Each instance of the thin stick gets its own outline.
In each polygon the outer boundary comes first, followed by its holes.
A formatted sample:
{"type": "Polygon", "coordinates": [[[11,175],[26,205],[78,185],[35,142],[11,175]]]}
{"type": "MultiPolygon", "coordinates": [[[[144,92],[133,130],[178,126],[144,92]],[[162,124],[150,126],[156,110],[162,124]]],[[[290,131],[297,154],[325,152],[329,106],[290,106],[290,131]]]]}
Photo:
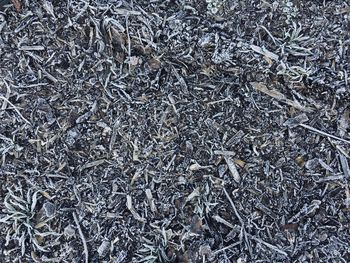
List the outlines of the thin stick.
{"type": "Polygon", "coordinates": [[[85,263],[88,263],[89,261],[88,248],[86,242],[86,240],[83,234],[82,230],[80,226],[79,221],[75,212],[73,212],[73,217],[79,233],[83,244],[85,257],[85,263]]]}
{"type": "MultiPolygon", "coordinates": [[[[3,80],[3,81],[6,86],[7,90],[6,94],[6,98],[9,98],[10,96],[11,91],[10,87],[6,81],[7,80],[3,80]]],[[[2,105],[1,110],[5,110],[7,106],[7,100],[4,100],[2,105]]]]}
{"type": "MultiPolygon", "coordinates": [[[[284,251],[280,249],[276,246],[269,243],[250,234],[245,232],[246,237],[251,239],[259,243],[264,245],[269,248],[285,256],[288,256],[288,254],[284,251]]],[[[234,232],[238,233],[242,231],[244,229],[241,227],[237,226],[237,228],[228,225],[229,223],[220,217],[218,216],[217,215],[214,219],[218,222],[226,225],[233,229],[234,232]]],[[[227,249],[229,249],[241,243],[242,243],[242,241],[238,241],[238,242],[228,246],[228,247],[215,251],[214,254],[217,254],[227,249]]]]}
{"type": "Polygon", "coordinates": [[[2,99],[14,108],[14,109],[17,113],[22,119],[23,120],[28,124],[31,125],[31,123],[25,118],[23,116],[15,106],[15,105],[12,104],[6,97],[2,96],[0,96],[0,99],[2,99]]]}
{"type": "Polygon", "coordinates": [[[236,216],[239,220],[243,228],[244,225],[244,222],[240,215],[239,214],[231,198],[227,192],[225,188],[223,188],[223,190],[232,207],[236,216]]]}
{"type": "Polygon", "coordinates": [[[278,91],[279,90],[272,89],[268,89],[267,86],[260,82],[250,82],[253,88],[281,102],[291,106],[299,110],[301,110],[307,112],[313,112],[313,109],[309,107],[305,107],[301,105],[297,102],[289,99],[283,94],[278,91]]]}
{"type": "Polygon", "coordinates": [[[130,68],[131,51],[131,41],[129,31],[129,27],[128,14],[126,17],[126,29],[128,44],[128,71],[130,75],[131,66],[130,68]]]}
{"type": "Polygon", "coordinates": [[[224,251],[232,248],[240,244],[241,242],[242,241],[237,241],[239,242],[236,242],[230,245],[223,248],[217,250],[213,252],[214,255],[218,254],[224,251]]]}
{"type": "Polygon", "coordinates": [[[248,237],[262,244],[263,244],[273,250],[274,250],[279,253],[284,255],[285,256],[289,255],[288,254],[277,247],[258,238],[257,238],[250,234],[246,233],[244,227],[244,223],[237,210],[231,198],[227,192],[225,188],[223,188],[225,194],[231,205],[232,206],[234,211],[242,226],[241,230],[242,229],[244,230],[246,237],[248,237]]]}
{"type": "Polygon", "coordinates": [[[348,162],[346,158],[346,157],[341,154],[340,153],[339,159],[340,157],[340,162],[343,172],[345,176],[345,177],[350,178],[350,170],[348,162]]]}
{"type": "Polygon", "coordinates": [[[346,140],[341,138],[324,132],[312,127],[308,125],[304,124],[303,125],[302,123],[298,125],[301,126],[312,131],[324,136],[338,140],[343,142],[348,143],[350,144],[350,141],[346,140]]]}
{"type": "Polygon", "coordinates": [[[288,254],[284,251],[273,245],[264,241],[249,234],[248,235],[249,237],[254,240],[258,242],[275,251],[285,256],[288,256],[288,254]]]}

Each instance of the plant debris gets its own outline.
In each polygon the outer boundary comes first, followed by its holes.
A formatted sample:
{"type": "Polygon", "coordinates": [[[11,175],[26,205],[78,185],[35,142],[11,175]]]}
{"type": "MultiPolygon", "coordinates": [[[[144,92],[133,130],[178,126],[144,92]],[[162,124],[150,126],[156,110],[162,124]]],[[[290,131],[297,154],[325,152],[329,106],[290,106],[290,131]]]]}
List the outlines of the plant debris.
{"type": "Polygon", "coordinates": [[[350,71],[350,7],[348,1],[305,1],[161,0],[147,1],[97,0],[93,1],[14,0],[0,2],[0,262],[109,262],[113,263],[170,262],[350,262],[350,171],[349,167],[350,135],[349,115],[350,109],[349,75],[350,71]]]}

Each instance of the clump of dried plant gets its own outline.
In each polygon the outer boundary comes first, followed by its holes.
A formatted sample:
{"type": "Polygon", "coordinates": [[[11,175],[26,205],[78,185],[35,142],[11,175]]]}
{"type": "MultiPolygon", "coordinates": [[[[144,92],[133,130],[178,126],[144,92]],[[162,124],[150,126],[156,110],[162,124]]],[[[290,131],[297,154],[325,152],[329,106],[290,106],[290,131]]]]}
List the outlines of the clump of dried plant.
{"type": "Polygon", "coordinates": [[[136,262],[140,262],[151,263],[157,262],[158,256],[159,256],[159,252],[157,248],[154,246],[146,244],[143,244],[143,248],[139,249],[138,253],[136,253],[136,262]]]}
{"type": "Polygon", "coordinates": [[[44,252],[48,251],[47,246],[43,245],[45,237],[52,236],[59,236],[61,235],[51,230],[47,222],[52,219],[53,214],[48,204],[52,203],[48,203],[44,204],[43,208],[39,210],[37,208],[39,199],[43,196],[41,195],[42,191],[30,189],[25,193],[21,188],[14,190],[9,189],[4,199],[3,204],[5,208],[1,211],[6,215],[0,219],[0,222],[7,225],[6,241],[5,246],[9,245],[11,241],[17,243],[21,250],[21,254],[24,255],[26,250],[26,243],[28,242],[33,249],[44,252]],[[40,230],[41,228],[49,230],[42,232],[40,230]]]}
{"type": "Polygon", "coordinates": [[[206,0],[207,6],[207,11],[212,14],[214,14],[218,13],[219,10],[222,6],[224,2],[224,0],[206,0]]]}
{"type": "Polygon", "coordinates": [[[282,14],[283,12],[286,16],[286,21],[284,21],[288,24],[292,22],[292,19],[294,19],[298,16],[299,12],[300,12],[298,8],[292,1],[286,0],[285,1],[281,1],[280,3],[282,7],[282,14]]]}

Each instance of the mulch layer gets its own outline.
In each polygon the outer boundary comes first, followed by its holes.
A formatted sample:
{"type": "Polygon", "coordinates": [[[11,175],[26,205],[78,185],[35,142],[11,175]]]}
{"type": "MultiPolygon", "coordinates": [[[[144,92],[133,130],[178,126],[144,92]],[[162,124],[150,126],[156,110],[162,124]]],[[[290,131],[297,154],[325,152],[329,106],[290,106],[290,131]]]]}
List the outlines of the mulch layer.
{"type": "Polygon", "coordinates": [[[350,262],[350,171],[349,167],[350,135],[350,7],[348,1],[250,0],[109,0],[50,0],[1,1],[0,30],[0,262],[112,262],[193,262],[350,262]]]}

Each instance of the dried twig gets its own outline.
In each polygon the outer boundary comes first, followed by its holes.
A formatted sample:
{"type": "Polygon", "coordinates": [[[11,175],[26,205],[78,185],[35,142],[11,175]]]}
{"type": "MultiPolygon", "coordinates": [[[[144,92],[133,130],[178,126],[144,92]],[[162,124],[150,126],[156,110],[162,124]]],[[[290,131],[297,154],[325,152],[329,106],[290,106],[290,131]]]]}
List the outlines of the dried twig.
{"type": "Polygon", "coordinates": [[[77,215],[74,211],[73,213],[73,217],[76,225],[78,229],[79,234],[81,238],[83,244],[85,257],[85,263],[88,263],[89,262],[89,258],[88,249],[85,237],[84,236],[81,228],[79,222],[77,215]]]}
{"type": "Polygon", "coordinates": [[[217,250],[212,253],[215,255],[216,255],[227,250],[232,248],[242,243],[240,242],[242,241],[237,241],[239,242],[236,242],[230,245],[223,248],[217,250]]]}
{"type": "Polygon", "coordinates": [[[131,65],[130,61],[131,57],[131,40],[129,30],[129,19],[128,14],[125,19],[126,19],[126,23],[125,21],[126,26],[126,30],[128,45],[128,70],[130,74],[131,69],[131,65]]]}
{"type": "Polygon", "coordinates": [[[278,61],[279,59],[278,55],[270,51],[263,47],[261,47],[254,45],[250,45],[251,49],[257,53],[258,53],[267,57],[273,60],[278,61]]]}
{"type": "Polygon", "coordinates": [[[350,206],[350,195],[348,181],[350,177],[350,170],[348,162],[345,156],[341,154],[340,155],[340,163],[346,179],[347,179],[344,188],[345,186],[345,204],[348,209],[350,206]]]}
{"type": "Polygon", "coordinates": [[[236,153],[232,151],[220,150],[215,150],[214,153],[216,155],[232,156],[235,156],[236,154],[236,153]]]}
{"type": "Polygon", "coordinates": [[[24,117],[23,116],[19,111],[6,97],[2,96],[0,96],[0,99],[4,100],[4,101],[13,107],[13,108],[22,119],[23,120],[28,124],[31,125],[31,123],[24,117]]]}
{"type": "Polygon", "coordinates": [[[244,222],[240,215],[239,214],[231,198],[227,192],[225,188],[223,188],[223,190],[232,207],[236,216],[240,222],[242,226],[244,226],[244,222]]]}
{"type": "Polygon", "coordinates": [[[340,158],[341,167],[342,167],[344,174],[346,178],[350,178],[350,171],[348,162],[346,158],[346,157],[341,154],[340,154],[339,158],[340,158]]]}
{"type": "Polygon", "coordinates": [[[324,132],[312,127],[308,125],[304,124],[300,123],[302,124],[299,124],[299,126],[303,127],[319,134],[324,136],[338,140],[343,142],[348,143],[350,144],[350,141],[346,140],[341,138],[324,132]]]}
{"type": "Polygon", "coordinates": [[[250,238],[257,242],[262,244],[275,251],[287,257],[289,255],[286,252],[273,245],[258,238],[250,234],[247,234],[250,238]]]}
{"type": "MultiPolygon", "coordinates": [[[[234,226],[219,216],[214,216],[213,218],[218,222],[223,224],[231,228],[234,232],[241,233],[242,231],[243,230],[245,234],[248,238],[252,239],[257,242],[262,244],[275,251],[285,256],[288,256],[288,254],[284,251],[278,248],[278,247],[267,242],[248,233],[245,232],[242,227],[238,226],[234,226]]],[[[218,253],[222,252],[220,251],[216,252],[218,253]]],[[[236,243],[232,245],[235,246],[236,244],[236,243]]],[[[241,242],[242,241],[238,242],[241,243],[241,242]]],[[[229,249],[228,247],[227,249],[229,249]]]]}

